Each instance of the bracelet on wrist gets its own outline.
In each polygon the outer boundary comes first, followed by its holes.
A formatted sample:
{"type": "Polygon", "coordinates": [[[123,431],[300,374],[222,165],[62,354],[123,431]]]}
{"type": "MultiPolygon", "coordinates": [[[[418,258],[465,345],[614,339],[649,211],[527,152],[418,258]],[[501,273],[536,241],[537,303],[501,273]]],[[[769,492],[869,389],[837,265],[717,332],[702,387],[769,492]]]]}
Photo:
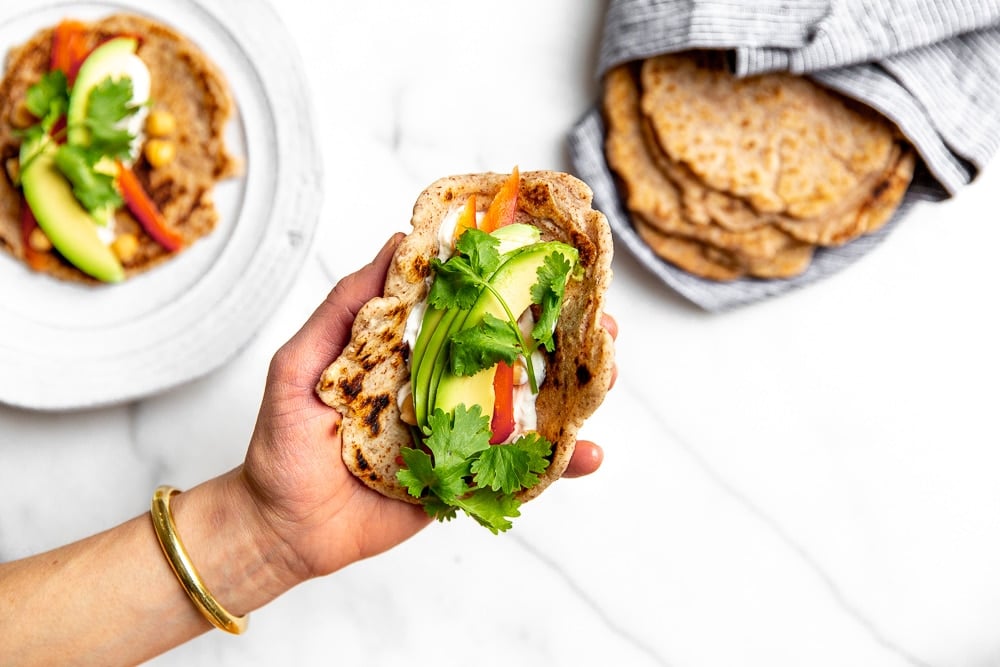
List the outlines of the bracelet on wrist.
{"type": "Polygon", "coordinates": [[[177,532],[170,509],[170,497],[180,491],[168,485],[161,485],[155,491],[152,498],[150,512],[154,529],[163,552],[183,588],[196,607],[213,626],[233,634],[242,634],[246,629],[250,615],[235,616],[224,609],[208,590],[191,561],[177,532]]]}

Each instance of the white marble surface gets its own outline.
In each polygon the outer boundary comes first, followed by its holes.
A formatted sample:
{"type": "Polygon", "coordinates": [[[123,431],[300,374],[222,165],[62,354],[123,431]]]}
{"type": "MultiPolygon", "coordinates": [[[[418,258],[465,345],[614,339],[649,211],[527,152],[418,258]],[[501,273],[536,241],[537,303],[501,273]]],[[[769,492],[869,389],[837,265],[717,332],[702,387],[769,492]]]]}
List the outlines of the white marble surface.
{"type": "MultiPolygon", "coordinates": [[[[722,315],[703,314],[667,291],[623,251],[617,255],[609,308],[620,322],[618,384],[583,433],[606,447],[606,465],[591,478],[560,482],[524,510],[513,531],[497,538],[467,520],[433,526],[393,552],[293,590],[253,616],[248,634],[236,638],[215,631],[153,662],[158,665],[550,665],[795,666],[1000,665],[1000,430],[995,419],[1000,368],[995,265],[1000,233],[995,193],[1000,189],[1000,163],[954,200],[917,208],[884,245],[839,276],[778,299],[722,315]]],[[[327,3],[282,0],[274,4],[298,42],[314,95],[327,193],[313,250],[283,304],[249,345],[217,372],[152,398],[106,409],[55,414],[0,407],[0,558],[11,559],[71,541],[144,511],[156,483],[190,486],[242,460],[270,355],[301,323],[337,279],[360,265],[396,230],[405,230],[415,195],[438,176],[469,171],[568,167],[563,136],[596,94],[591,76],[603,4],[575,1],[327,3]]]]}

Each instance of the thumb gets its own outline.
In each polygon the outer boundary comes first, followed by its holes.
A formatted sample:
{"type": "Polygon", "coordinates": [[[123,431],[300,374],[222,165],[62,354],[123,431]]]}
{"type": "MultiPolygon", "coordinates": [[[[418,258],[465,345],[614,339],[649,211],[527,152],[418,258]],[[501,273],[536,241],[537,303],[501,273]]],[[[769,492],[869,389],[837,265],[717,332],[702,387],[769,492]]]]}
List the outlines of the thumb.
{"type": "Polygon", "coordinates": [[[372,262],[355,272],[341,279],[295,335],[286,344],[286,353],[295,358],[294,366],[299,369],[306,384],[312,383],[333,359],[340,355],[350,338],[351,328],[358,312],[367,301],[382,294],[386,276],[394,252],[404,235],[396,232],[384,245],[372,262]]]}

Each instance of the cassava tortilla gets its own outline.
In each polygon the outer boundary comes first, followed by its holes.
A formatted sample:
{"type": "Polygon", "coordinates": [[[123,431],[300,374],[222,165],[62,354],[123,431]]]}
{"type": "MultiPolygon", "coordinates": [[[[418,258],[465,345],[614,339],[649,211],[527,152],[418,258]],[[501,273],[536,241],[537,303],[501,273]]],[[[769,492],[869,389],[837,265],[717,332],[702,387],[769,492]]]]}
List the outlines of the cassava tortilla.
{"type": "Polygon", "coordinates": [[[812,247],[800,242],[784,231],[763,221],[757,224],[746,225],[737,230],[716,223],[714,208],[711,217],[692,216],[690,202],[683,201],[690,196],[691,188],[682,188],[663,167],[655,148],[646,139],[639,107],[640,92],[637,80],[626,66],[609,71],[606,79],[605,110],[608,126],[606,153],[609,164],[619,175],[627,208],[640,235],[660,256],[688,271],[715,280],[731,280],[747,275],[764,278],[793,276],[805,270],[812,258],[812,247]],[[724,260],[708,257],[713,253],[724,260]]]}
{"type": "Polygon", "coordinates": [[[745,199],[760,213],[784,213],[797,219],[827,216],[844,202],[865,192],[868,180],[885,169],[895,144],[895,128],[876,114],[850,103],[806,78],[782,72],[743,78],[734,77],[716,52],[694,54],[666,54],[644,60],[640,68],[643,114],[648,118],[663,152],[673,161],[684,164],[707,186],[745,199]]]}
{"type": "MultiPolygon", "coordinates": [[[[89,24],[88,39],[91,47],[108,38],[123,34],[139,36],[140,44],[137,54],[151,71],[151,110],[166,110],[176,119],[176,130],[168,139],[176,144],[176,157],[167,165],[153,169],[141,155],[133,166],[138,178],[162,212],[167,224],[181,234],[185,248],[213,230],[219,218],[211,195],[217,182],[240,172],[240,163],[228,152],[224,140],[225,128],[235,107],[223,74],[193,43],[166,25],[130,14],[114,14],[89,24]]],[[[0,247],[25,262],[26,250],[20,226],[20,194],[11,179],[9,161],[17,161],[21,138],[18,133],[18,118],[27,90],[49,70],[53,28],[46,28],[33,35],[27,42],[8,51],[4,76],[0,84],[0,164],[5,167],[0,178],[0,247]]],[[[145,233],[134,217],[123,208],[116,213],[116,230],[135,234],[140,243],[135,257],[124,264],[127,277],[140,273],[174,256],[145,233]]],[[[52,252],[43,254],[38,270],[63,280],[91,283],[97,282],[52,252]]]]}
{"type": "Polygon", "coordinates": [[[657,56],[613,68],[604,77],[603,110],[606,123],[605,154],[636,232],[660,258],[697,276],[720,282],[744,278],[789,279],[809,269],[816,248],[842,245],[878,229],[892,217],[912,180],[917,155],[888,119],[801,76],[779,72],[740,79],[729,71],[720,52],[697,51],[657,56]]]}
{"type": "MultiPolygon", "coordinates": [[[[384,295],[368,302],[359,310],[347,348],[323,373],[316,388],[321,399],[341,413],[342,456],[349,469],[369,487],[389,497],[419,504],[397,480],[399,449],[414,446],[408,426],[401,420],[396,395],[409,379],[408,348],[403,339],[404,327],[411,309],[426,298],[431,270],[429,260],[437,255],[439,225],[447,215],[474,194],[480,210],[484,210],[508,175],[488,173],[447,177],[432,184],[418,197],[412,213],[412,231],[396,249],[385,283],[384,295]]],[[[519,495],[523,501],[535,497],[563,473],[572,455],[580,427],[602,401],[610,386],[614,365],[612,337],[601,323],[606,291],[611,280],[612,236],[605,216],[591,208],[592,191],[582,182],[562,172],[538,171],[521,173],[516,222],[531,223],[541,230],[543,240],[560,240],[578,248],[582,279],[570,280],[555,335],[556,349],[548,358],[546,377],[537,397],[538,431],[554,444],[551,463],[538,484],[519,495]]]]}

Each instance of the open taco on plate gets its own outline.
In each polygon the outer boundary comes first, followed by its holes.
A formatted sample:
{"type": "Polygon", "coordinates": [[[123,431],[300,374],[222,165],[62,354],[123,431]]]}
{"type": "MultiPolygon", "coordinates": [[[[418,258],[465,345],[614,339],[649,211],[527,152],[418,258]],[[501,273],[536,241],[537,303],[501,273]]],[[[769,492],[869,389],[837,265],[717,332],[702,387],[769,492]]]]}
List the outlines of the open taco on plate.
{"type": "Polygon", "coordinates": [[[234,107],[224,76],[195,45],[171,28],[146,18],[127,14],[114,14],[89,23],[68,19],[42,30],[8,52],[0,91],[0,246],[35,270],[65,280],[95,284],[119,282],[163,262],[212,231],[218,219],[212,196],[217,181],[236,174],[240,167],[226,149],[223,134],[234,107]]]}
{"type": "Polygon", "coordinates": [[[586,185],[570,175],[547,170],[508,175],[491,173],[446,177],[432,184],[417,198],[412,217],[412,231],[398,246],[388,272],[383,295],[364,304],[355,321],[349,344],[323,374],[316,389],[321,399],[341,412],[342,455],[347,466],[364,484],[388,497],[423,505],[430,516],[450,520],[460,509],[494,532],[507,530],[521,503],[535,497],[563,473],[572,455],[580,427],[600,404],[609,389],[614,367],[613,338],[600,322],[611,276],[612,238],[605,216],[591,208],[592,193],[586,185]]]}

